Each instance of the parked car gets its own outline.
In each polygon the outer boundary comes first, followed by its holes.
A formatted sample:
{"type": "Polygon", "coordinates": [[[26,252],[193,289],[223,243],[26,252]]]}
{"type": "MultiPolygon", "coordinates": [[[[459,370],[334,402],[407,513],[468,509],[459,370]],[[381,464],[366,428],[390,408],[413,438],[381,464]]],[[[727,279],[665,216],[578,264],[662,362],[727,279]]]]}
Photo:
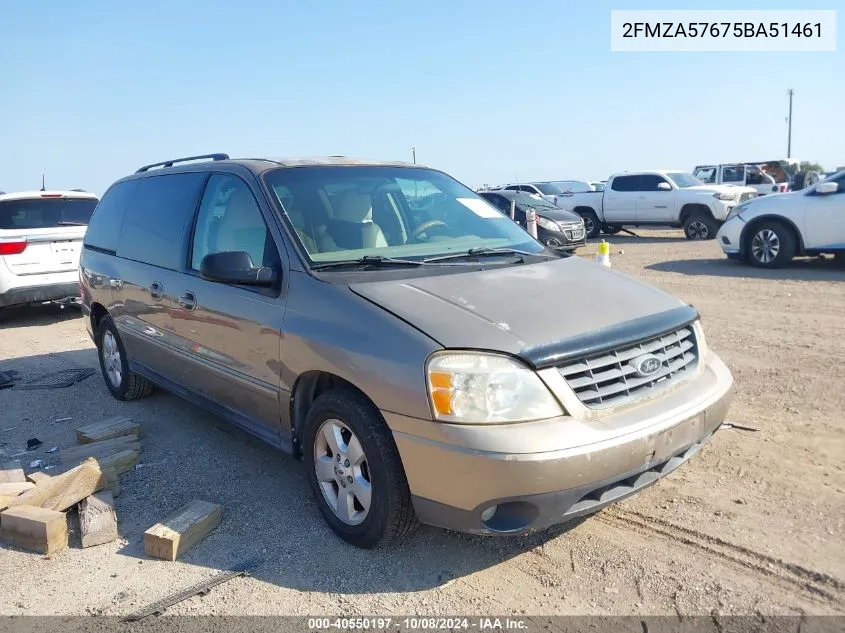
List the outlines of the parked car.
{"type": "Polygon", "coordinates": [[[87,328],[97,347],[105,385],[118,401],[146,397],[157,384],[299,457],[321,513],[340,538],[364,548],[404,537],[417,522],[478,534],[521,534],[592,513],[650,485],[694,456],[724,421],[732,393],[732,374],[707,344],[697,311],[659,289],[585,259],[555,255],[478,195],[443,172],[417,165],[357,161],[340,157],[306,161],[236,160],[217,154],[148,165],[110,186],[95,211],[85,238],[79,273],[87,328]],[[434,205],[414,211],[414,193],[434,189],[444,194],[434,205]]]}
{"type": "Polygon", "coordinates": [[[602,191],[604,190],[606,185],[606,181],[591,181],[590,184],[593,188],[593,190],[598,191],[602,191]]]}
{"type": "Polygon", "coordinates": [[[557,250],[572,251],[586,243],[584,222],[579,215],[563,210],[544,200],[540,200],[523,192],[501,190],[503,191],[479,191],[479,195],[509,217],[513,203],[515,216],[514,220],[521,226],[527,229],[526,210],[531,209],[535,210],[538,240],[547,246],[557,250]]]}
{"type": "Polygon", "coordinates": [[[790,193],[768,196],[749,201],[735,207],[717,235],[719,245],[728,257],[745,261],[762,268],[775,268],[787,265],[795,255],[845,254],[845,170],[807,189],[790,193]]]}
{"type": "Polygon", "coordinates": [[[561,201],[562,206],[584,217],[588,238],[597,237],[602,231],[614,233],[624,226],[660,226],[683,227],[687,238],[693,240],[714,239],[719,227],[734,206],[758,194],[753,188],[724,185],[705,185],[691,175],[683,172],[659,170],[655,171],[626,172],[610,177],[605,191],[574,194],[561,201]]]}
{"type": "Polygon", "coordinates": [[[824,176],[820,172],[806,171],[801,171],[799,161],[791,159],[740,163],[697,165],[693,170],[693,175],[706,184],[731,184],[753,187],[761,195],[797,191],[813,185],[824,176]]]}
{"type": "Polygon", "coordinates": [[[552,181],[551,183],[560,189],[566,194],[579,192],[596,191],[595,187],[588,181],[574,180],[563,180],[559,181],[552,181]]]}
{"type": "Polygon", "coordinates": [[[0,194],[0,308],[53,301],[65,303],[78,303],[79,293],[78,275],[79,253],[88,221],[98,201],[97,195],[79,191],[26,191],[22,192],[0,194]]]}
{"type": "Polygon", "coordinates": [[[508,184],[499,187],[493,190],[520,191],[545,200],[557,206],[559,200],[566,195],[566,191],[556,184],[551,182],[534,182],[532,183],[526,183],[508,184]]]}

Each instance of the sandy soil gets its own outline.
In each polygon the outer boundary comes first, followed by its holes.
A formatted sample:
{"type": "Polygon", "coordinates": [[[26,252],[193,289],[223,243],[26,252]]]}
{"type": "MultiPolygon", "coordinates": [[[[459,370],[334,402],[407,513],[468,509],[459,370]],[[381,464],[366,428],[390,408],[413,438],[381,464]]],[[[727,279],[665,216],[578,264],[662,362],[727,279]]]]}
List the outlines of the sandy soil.
{"type": "MultiPolygon", "coordinates": [[[[325,526],[296,462],[262,446],[174,396],[161,393],[131,404],[112,400],[99,373],[70,388],[46,391],[0,390],[0,449],[11,455],[24,449],[27,438],[38,437],[45,444],[22,459],[50,459],[46,447],[72,444],[75,425],[120,413],[132,416],[144,426],[142,468],[124,475],[117,505],[121,536],[119,542],[83,550],[74,531],[71,549],[46,558],[3,546],[0,552],[0,614],[125,614],[255,556],[261,561],[250,578],[238,578],[169,609],[171,614],[518,614],[845,614],[845,420],[845,267],[831,260],[800,261],[784,271],[763,272],[724,260],[715,242],[689,243],[677,232],[641,231],[642,238],[612,238],[612,265],[668,290],[696,306],[702,314],[710,346],[722,355],[736,376],[737,394],[729,420],[758,430],[723,429],[698,457],[643,493],[578,524],[522,538],[477,538],[423,527],[403,546],[386,551],[359,551],[343,544],[325,526]],[[196,497],[223,504],[223,524],[177,563],[156,561],[143,556],[142,532],[177,507],[196,497]]],[[[98,367],[95,351],[77,312],[42,307],[5,314],[0,322],[0,370],[16,369],[26,378],[65,367],[98,367]]],[[[593,256],[596,246],[589,245],[579,254],[593,256]]]]}

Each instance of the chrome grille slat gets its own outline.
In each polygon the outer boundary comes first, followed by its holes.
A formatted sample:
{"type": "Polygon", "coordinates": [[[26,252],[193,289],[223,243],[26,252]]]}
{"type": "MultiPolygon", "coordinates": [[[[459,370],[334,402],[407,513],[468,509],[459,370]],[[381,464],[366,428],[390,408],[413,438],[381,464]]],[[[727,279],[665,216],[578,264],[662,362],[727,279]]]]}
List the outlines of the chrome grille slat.
{"type": "Polygon", "coordinates": [[[581,402],[592,408],[605,408],[622,404],[644,397],[655,388],[664,386],[683,378],[698,364],[698,351],[692,327],[685,327],[660,335],[633,345],[625,346],[615,350],[575,360],[557,368],[581,402]],[[659,360],[660,368],[654,375],[641,376],[631,362],[644,354],[651,354],[659,360]]]}

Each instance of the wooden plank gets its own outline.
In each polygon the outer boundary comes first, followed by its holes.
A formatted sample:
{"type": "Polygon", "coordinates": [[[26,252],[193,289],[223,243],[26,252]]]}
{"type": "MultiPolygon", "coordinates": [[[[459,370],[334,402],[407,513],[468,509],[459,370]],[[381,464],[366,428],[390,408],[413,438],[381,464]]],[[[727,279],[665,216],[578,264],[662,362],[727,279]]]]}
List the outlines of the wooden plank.
{"type": "Polygon", "coordinates": [[[27,481],[37,485],[52,478],[50,475],[42,471],[35,471],[26,476],[27,481]]]}
{"type": "Polygon", "coordinates": [[[142,434],[140,426],[132,422],[130,418],[118,415],[111,418],[87,425],[76,429],[77,441],[82,444],[105,440],[128,435],[133,435],[137,438],[141,438],[142,434]]]}
{"type": "Polygon", "coordinates": [[[5,509],[9,507],[11,500],[17,496],[11,495],[0,495],[0,512],[5,509]]]}
{"type": "Polygon", "coordinates": [[[114,498],[120,495],[120,488],[119,479],[116,473],[110,470],[104,468],[103,472],[104,482],[104,489],[110,492],[114,498]]]}
{"type": "Polygon", "coordinates": [[[83,548],[109,543],[118,538],[117,522],[112,494],[106,490],[84,499],[79,505],[79,516],[81,536],[81,544],[83,548]]]}
{"type": "Polygon", "coordinates": [[[105,479],[99,465],[95,459],[89,458],[78,466],[64,473],[55,476],[12,500],[9,507],[25,505],[30,506],[35,506],[58,511],[64,511],[103,488],[105,484],[105,479]]]}
{"type": "Polygon", "coordinates": [[[82,444],[61,449],[59,454],[60,462],[65,463],[80,462],[88,457],[103,458],[126,449],[140,450],[140,442],[136,436],[132,435],[128,435],[100,441],[82,444]]]}
{"type": "Polygon", "coordinates": [[[171,561],[175,560],[214,529],[219,523],[221,519],[221,506],[200,500],[194,500],[183,507],[162,522],[158,523],[147,530],[144,535],[144,541],[145,553],[149,556],[171,561]]]}
{"type": "Polygon", "coordinates": [[[26,481],[23,469],[20,461],[17,460],[1,462],[0,465],[0,483],[17,483],[26,481]]]}
{"type": "Polygon", "coordinates": [[[47,554],[61,550],[68,546],[68,532],[66,515],[62,512],[36,507],[24,506],[7,509],[0,514],[0,533],[4,541],[21,548],[47,554]]]}
{"type": "Polygon", "coordinates": [[[102,469],[106,470],[118,475],[133,469],[138,462],[139,454],[137,450],[124,450],[99,460],[102,469]]]}
{"type": "Polygon", "coordinates": [[[21,482],[9,483],[0,483],[0,495],[11,496],[19,495],[27,491],[35,488],[35,484],[25,481],[21,482]]]}

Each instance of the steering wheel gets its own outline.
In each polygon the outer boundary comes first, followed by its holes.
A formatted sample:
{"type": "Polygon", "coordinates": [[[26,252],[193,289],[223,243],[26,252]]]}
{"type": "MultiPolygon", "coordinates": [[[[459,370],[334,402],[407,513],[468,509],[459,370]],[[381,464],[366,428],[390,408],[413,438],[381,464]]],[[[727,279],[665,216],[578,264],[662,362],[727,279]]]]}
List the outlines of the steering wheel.
{"type": "Polygon", "coordinates": [[[438,220],[431,220],[421,224],[413,231],[411,235],[412,239],[418,239],[419,235],[426,232],[428,230],[437,226],[440,226],[448,228],[448,226],[445,222],[438,220]]]}

